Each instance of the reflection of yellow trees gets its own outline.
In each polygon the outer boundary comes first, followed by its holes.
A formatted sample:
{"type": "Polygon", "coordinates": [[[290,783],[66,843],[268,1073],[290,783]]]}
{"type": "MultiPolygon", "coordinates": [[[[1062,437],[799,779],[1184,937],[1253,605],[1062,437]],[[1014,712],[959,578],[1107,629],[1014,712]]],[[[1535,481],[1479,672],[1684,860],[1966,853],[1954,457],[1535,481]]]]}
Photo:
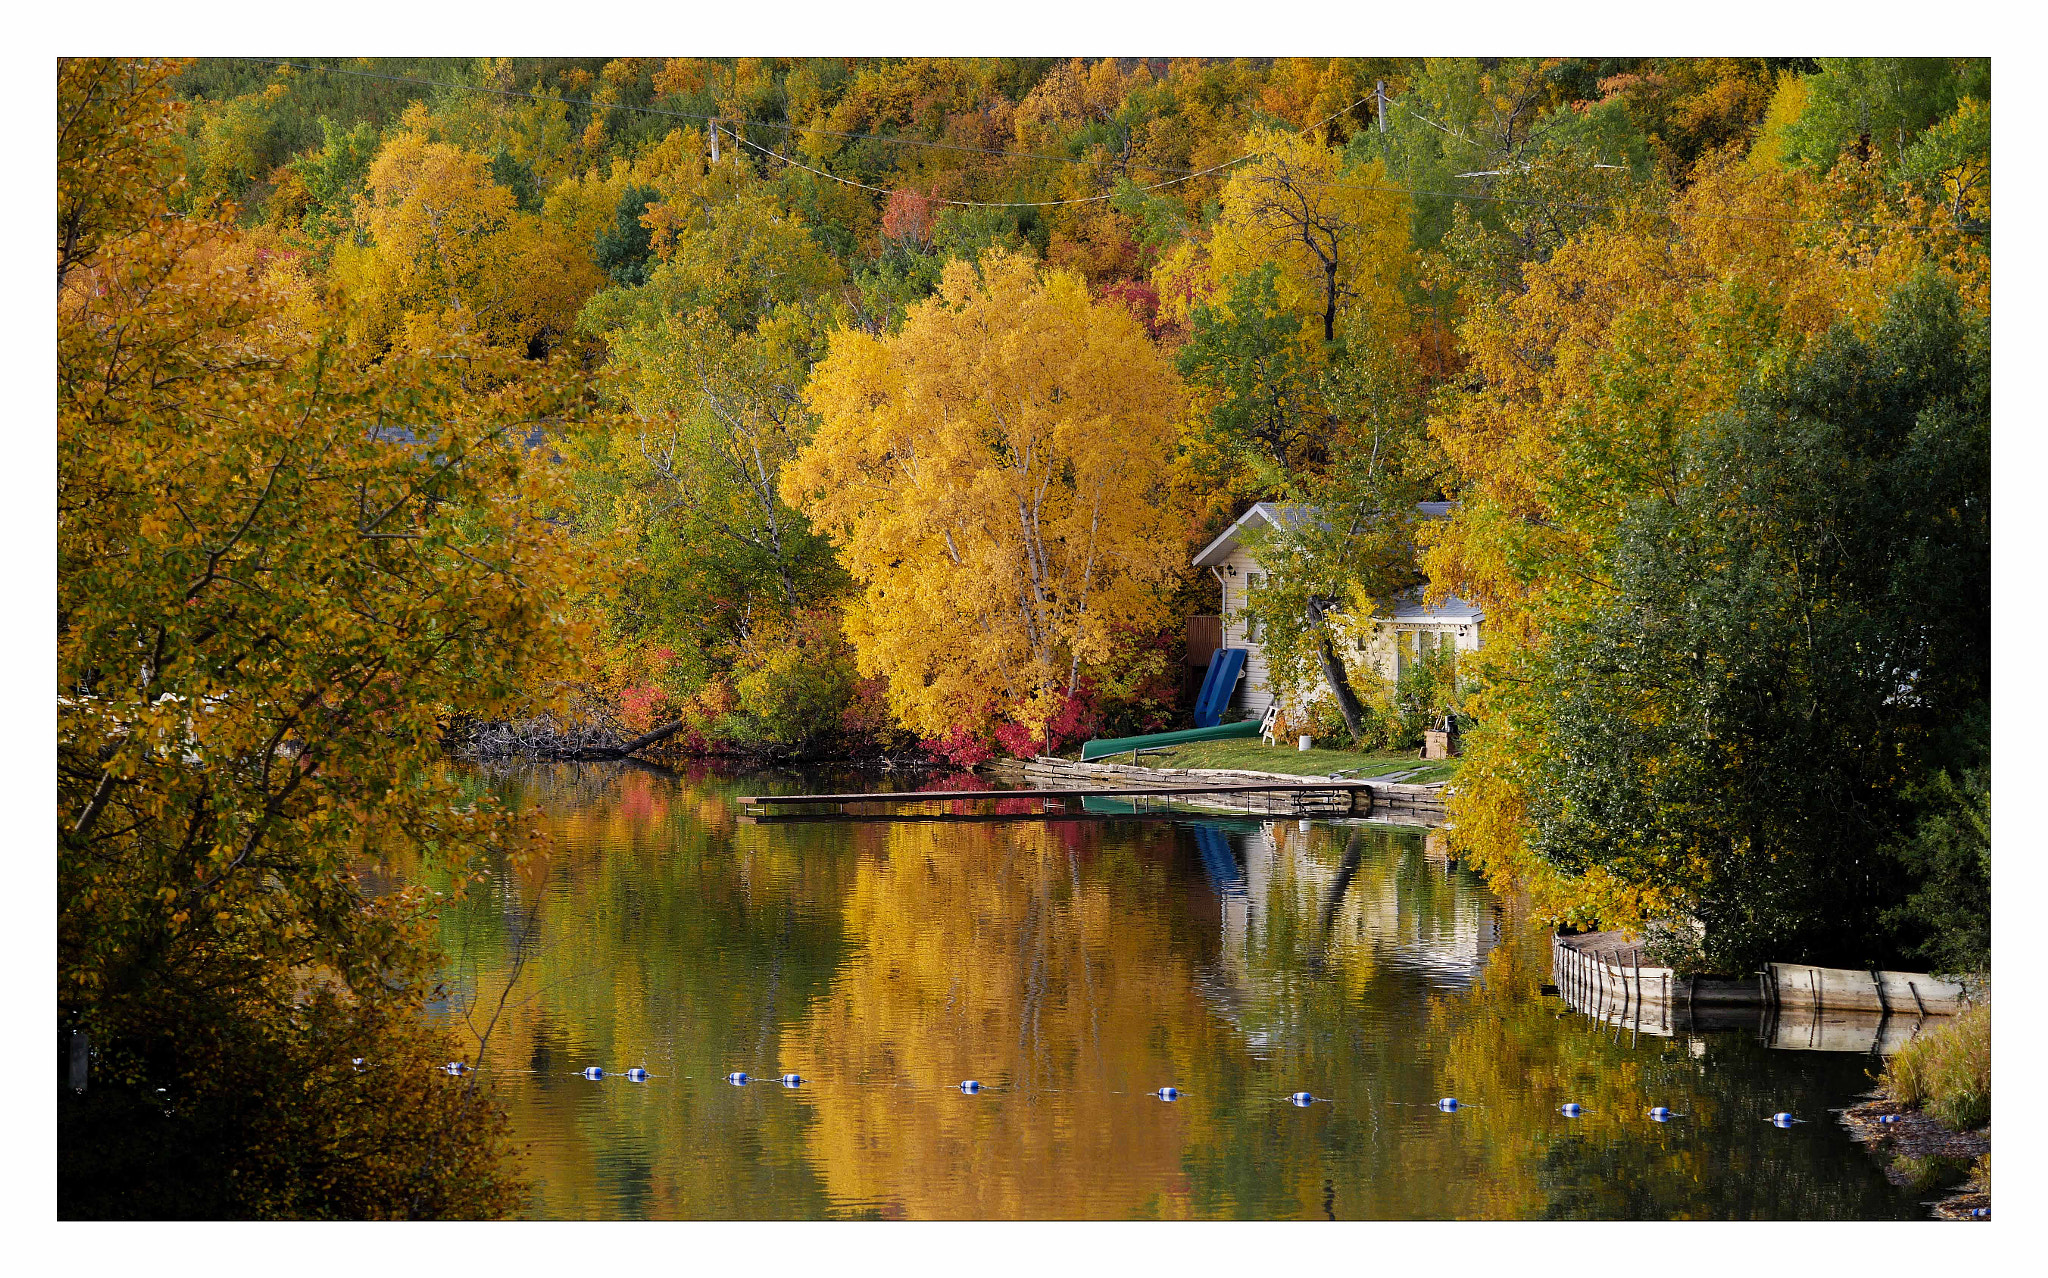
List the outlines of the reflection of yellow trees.
{"type": "Polygon", "coordinates": [[[622,1202],[649,1216],[748,1216],[774,1206],[786,1214],[824,1213],[801,1168],[784,1171],[799,1183],[764,1189],[759,1149],[800,1147],[803,1110],[795,1105],[760,1105],[756,1147],[732,1139],[733,1106],[753,1099],[707,1086],[729,1069],[772,1065],[777,1033],[823,985],[840,952],[832,912],[809,907],[837,899],[844,857],[816,855],[822,835],[807,829],[734,840],[730,784],[678,785],[660,775],[628,769],[541,768],[502,785],[520,803],[545,802],[555,855],[544,862],[508,870],[444,912],[444,935],[460,994],[457,1024],[474,1048],[489,1028],[484,1077],[500,1080],[543,1217],[587,1218],[616,1213],[622,1202]],[[575,1072],[592,1063],[612,1071],[643,1065],[657,1077],[648,1084],[585,1082],[575,1072]]]}
{"type": "Polygon", "coordinates": [[[1179,1157],[1189,1128],[1208,1112],[1197,1104],[1166,1108],[1142,1094],[1169,1081],[1201,1093],[1197,1079],[1227,1046],[1195,996],[1194,974],[1165,912],[1133,912],[1133,892],[1117,890],[1117,877],[1164,873],[1156,861],[1114,868],[1081,864],[1097,833],[1074,827],[890,826],[881,845],[863,855],[845,904],[845,932],[858,950],[785,1048],[791,1067],[837,1084],[819,1091],[809,1150],[833,1199],[912,1217],[984,1218],[1182,1216],[1190,1209],[1179,1157]],[[961,1095],[956,1084],[977,1077],[991,1088],[978,1098],[961,1095]],[[1130,1121],[1141,1105],[1160,1106],[1152,1121],[1130,1121]]]}

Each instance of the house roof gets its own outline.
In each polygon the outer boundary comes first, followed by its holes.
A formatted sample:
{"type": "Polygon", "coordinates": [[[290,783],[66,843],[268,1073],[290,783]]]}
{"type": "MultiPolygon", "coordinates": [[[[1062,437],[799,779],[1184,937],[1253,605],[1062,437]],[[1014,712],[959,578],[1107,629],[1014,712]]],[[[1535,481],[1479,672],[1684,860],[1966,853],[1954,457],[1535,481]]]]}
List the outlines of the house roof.
{"type": "Polygon", "coordinates": [[[1288,530],[1300,527],[1312,521],[1321,522],[1317,508],[1309,505],[1259,502],[1255,504],[1193,558],[1193,565],[1199,568],[1211,567],[1225,559],[1239,543],[1244,532],[1259,526],[1278,526],[1288,530]]]}
{"type": "Polygon", "coordinates": [[[1480,624],[1485,614],[1479,606],[1454,595],[1447,595],[1439,608],[1426,608],[1423,603],[1423,588],[1414,588],[1382,603],[1391,606],[1391,621],[1396,624],[1480,624]]]}
{"type": "MultiPolygon", "coordinates": [[[[1259,502],[1255,504],[1193,558],[1193,565],[1198,568],[1213,567],[1227,557],[1241,541],[1244,533],[1254,527],[1265,525],[1291,530],[1313,523],[1323,524],[1319,509],[1313,505],[1259,502]]],[[[1423,502],[1416,505],[1424,519],[1448,519],[1454,502],[1423,502]]]]}

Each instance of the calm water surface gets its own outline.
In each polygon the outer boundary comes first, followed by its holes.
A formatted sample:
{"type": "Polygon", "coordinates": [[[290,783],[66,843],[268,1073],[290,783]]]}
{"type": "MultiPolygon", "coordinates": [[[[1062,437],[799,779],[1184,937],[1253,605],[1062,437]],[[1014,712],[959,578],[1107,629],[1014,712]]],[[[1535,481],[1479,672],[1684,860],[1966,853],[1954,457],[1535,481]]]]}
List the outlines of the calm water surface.
{"type": "Polygon", "coordinates": [[[446,1014],[473,1036],[490,1029],[480,1072],[507,1100],[537,1193],[530,1214],[546,1218],[1893,1218],[1925,1215],[1915,1197],[1892,1189],[1827,1114],[1868,1087],[1869,1055],[1766,1050],[1751,1029],[1665,1037],[1599,1025],[1544,995],[1549,939],[1413,829],[1204,818],[1056,822],[739,824],[736,794],[878,787],[872,777],[671,775],[624,765],[566,765],[489,774],[500,793],[543,809],[560,842],[547,862],[498,874],[442,916],[455,995],[446,1014]],[[1782,1131],[1764,1120],[1783,1109],[1817,1121],[1782,1131]],[[1662,1125],[1642,1117],[1655,1104],[1686,1116],[1662,1125]],[[1284,1099],[1302,1090],[1329,1100],[1301,1108],[1284,1099]],[[769,1081],[728,1085],[737,1070],[769,1081]]]}

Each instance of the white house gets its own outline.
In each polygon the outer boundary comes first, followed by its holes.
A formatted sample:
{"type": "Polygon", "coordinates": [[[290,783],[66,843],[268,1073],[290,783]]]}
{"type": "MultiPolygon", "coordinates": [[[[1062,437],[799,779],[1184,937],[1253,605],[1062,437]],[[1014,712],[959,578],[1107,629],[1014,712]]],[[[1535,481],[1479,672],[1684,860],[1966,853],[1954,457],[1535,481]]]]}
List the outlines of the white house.
{"type": "MultiPolygon", "coordinates": [[[[1248,598],[1261,588],[1268,574],[1243,540],[1250,530],[1271,526],[1289,531],[1319,517],[1315,507],[1261,502],[1251,508],[1192,559],[1195,567],[1211,571],[1221,585],[1222,646],[1246,649],[1245,671],[1230,704],[1248,717],[1260,717],[1275,698],[1264,650],[1244,611],[1248,598]]],[[[1345,655],[1347,667],[1354,671],[1369,669],[1392,681],[1413,661],[1434,646],[1469,651],[1480,649],[1483,612],[1478,606],[1451,595],[1436,609],[1423,606],[1421,587],[1378,602],[1370,635],[1360,635],[1345,655]]],[[[1420,509],[1426,518],[1448,518],[1450,502],[1420,503],[1420,509]]]]}

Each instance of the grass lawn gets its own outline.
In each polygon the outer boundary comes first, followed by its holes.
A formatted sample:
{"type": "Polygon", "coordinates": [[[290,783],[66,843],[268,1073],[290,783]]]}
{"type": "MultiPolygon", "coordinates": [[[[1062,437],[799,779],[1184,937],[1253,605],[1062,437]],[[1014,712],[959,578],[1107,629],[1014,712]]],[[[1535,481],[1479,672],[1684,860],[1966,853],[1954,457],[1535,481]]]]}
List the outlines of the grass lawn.
{"type": "MultiPolygon", "coordinates": [[[[1459,760],[1420,761],[1417,751],[1373,754],[1327,749],[1300,751],[1291,746],[1269,746],[1256,738],[1194,742],[1158,751],[1147,750],[1138,761],[1147,767],[1237,769],[1319,777],[1350,769],[1353,776],[1363,778],[1401,771],[1412,772],[1402,782],[1420,784],[1451,779],[1458,769],[1459,760]]],[[[1098,762],[1130,762],[1129,754],[1103,759],[1098,762]]]]}

